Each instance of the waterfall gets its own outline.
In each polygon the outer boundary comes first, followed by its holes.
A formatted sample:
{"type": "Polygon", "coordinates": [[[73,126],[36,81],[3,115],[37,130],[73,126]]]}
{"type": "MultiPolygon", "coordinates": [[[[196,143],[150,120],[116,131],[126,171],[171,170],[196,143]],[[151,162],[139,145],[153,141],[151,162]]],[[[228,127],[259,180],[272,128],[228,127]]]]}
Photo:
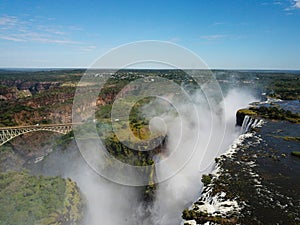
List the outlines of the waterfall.
{"type": "Polygon", "coordinates": [[[259,119],[253,118],[250,116],[246,115],[243,121],[241,129],[241,133],[247,133],[250,129],[255,127],[259,124],[261,120],[259,119]]]}

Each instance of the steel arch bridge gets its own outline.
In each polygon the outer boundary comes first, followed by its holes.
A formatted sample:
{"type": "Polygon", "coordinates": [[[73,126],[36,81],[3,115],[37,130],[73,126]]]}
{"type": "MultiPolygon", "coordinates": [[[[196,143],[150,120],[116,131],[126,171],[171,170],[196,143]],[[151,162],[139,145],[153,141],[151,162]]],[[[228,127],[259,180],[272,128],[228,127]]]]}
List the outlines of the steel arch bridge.
{"type": "Polygon", "coordinates": [[[18,136],[31,132],[40,131],[47,131],[54,132],[62,134],[66,134],[72,131],[74,123],[67,123],[65,124],[54,124],[36,125],[20,126],[4,127],[0,127],[0,146],[1,146],[7,142],[18,136]]]}

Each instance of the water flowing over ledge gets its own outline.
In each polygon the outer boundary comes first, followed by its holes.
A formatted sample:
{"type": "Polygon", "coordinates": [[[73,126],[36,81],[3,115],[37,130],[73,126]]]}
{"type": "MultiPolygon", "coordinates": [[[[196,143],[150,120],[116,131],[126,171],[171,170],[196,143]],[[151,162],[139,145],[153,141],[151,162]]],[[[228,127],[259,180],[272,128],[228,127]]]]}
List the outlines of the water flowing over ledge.
{"type": "MultiPolygon", "coordinates": [[[[237,152],[244,143],[246,139],[255,138],[255,142],[251,144],[256,145],[260,143],[261,139],[255,136],[256,132],[253,128],[257,128],[262,126],[265,122],[261,119],[253,118],[247,115],[244,118],[241,128],[241,132],[240,136],[236,139],[234,141],[227,151],[218,158],[216,158],[216,164],[214,169],[211,174],[208,174],[212,181],[208,184],[204,185],[200,198],[187,210],[183,211],[183,217],[184,219],[181,224],[184,225],[191,225],[206,224],[204,225],[214,224],[215,222],[220,223],[224,222],[230,224],[235,224],[239,216],[239,211],[243,208],[244,204],[243,202],[239,202],[234,198],[232,196],[228,196],[227,193],[222,191],[218,192],[215,191],[213,181],[218,179],[222,173],[226,172],[221,166],[221,162],[228,158],[232,158],[233,154],[237,152]]],[[[252,162],[246,162],[244,166],[248,168],[253,178],[259,176],[255,173],[250,171],[255,163],[251,161],[252,162]]]]}
{"type": "Polygon", "coordinates": [[[261,119],[254,118],[250,117],[252,116],[246,115],[243,121],[241,129],[241,133],[243,134],[249,132],[251,128],[255,128],[255,127],[263,125],[260,123],[263,123],[261,119]]]}

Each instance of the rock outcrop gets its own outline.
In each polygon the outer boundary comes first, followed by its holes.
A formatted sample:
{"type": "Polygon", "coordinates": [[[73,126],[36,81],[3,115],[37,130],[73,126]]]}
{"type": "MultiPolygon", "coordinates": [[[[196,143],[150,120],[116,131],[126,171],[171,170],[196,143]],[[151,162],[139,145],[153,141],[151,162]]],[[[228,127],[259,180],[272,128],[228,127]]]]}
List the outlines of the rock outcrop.
{"type": "Polygon", "coordinates": [[[246,115],[251,116],[255,116],[256,114],[256,113],[248,109],[241,109],[237,111],[236,116],[236,125],[238,126],[242,126],[243,124],[244,119],[246,115]]]}

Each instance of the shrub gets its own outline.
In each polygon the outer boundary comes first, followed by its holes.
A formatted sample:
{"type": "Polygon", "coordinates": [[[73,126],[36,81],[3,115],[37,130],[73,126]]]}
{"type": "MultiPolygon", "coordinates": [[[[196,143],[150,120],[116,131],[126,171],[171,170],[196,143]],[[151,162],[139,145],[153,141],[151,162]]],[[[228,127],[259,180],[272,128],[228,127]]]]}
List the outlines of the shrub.
{"type": "Polygon", "coordinates": [[[208,175],[202,175],[202,179],[201,180],[204,185],[205,186],[211,183],[212,177],[212,175],[210,174],[208,175]]]}

